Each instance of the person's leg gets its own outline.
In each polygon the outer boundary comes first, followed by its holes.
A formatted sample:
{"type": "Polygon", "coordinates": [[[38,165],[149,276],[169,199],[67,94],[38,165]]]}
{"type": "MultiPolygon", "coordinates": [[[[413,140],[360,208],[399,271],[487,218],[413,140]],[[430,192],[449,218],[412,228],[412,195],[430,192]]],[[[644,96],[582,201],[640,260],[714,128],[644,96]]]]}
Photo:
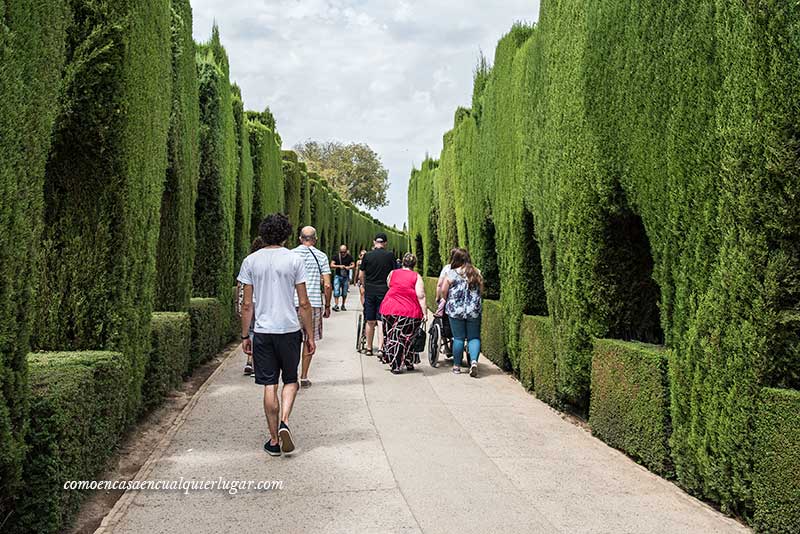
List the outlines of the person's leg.
{"type": "MultiPolygon", "coordinates": [[[[319,341],[321,338],[322,308],[313,308],[312,313],[312,320],[313,324],[312,329],[315,337],[315,341],[319,341]]],[[[302,354],[302,359],[300,380],[304,381],[308,379],[308,374],[313,355],[309,355],[306,351],[306,347],[303,343],[302,354]]]]}
{"type": "Polygon", "coordinates": [[[341,277],[337,275],[334,275],[333,286],[334,306],[334,310],[338,310],[339,306],[339,301],[341,293],[341,277]]]}
{"type": "Polygon", "coordinates": [[[373,351],[373,344],[375,333],[377,314],[378,309],[374,297],[371,295],[366,295],[364,301],[364,314],[366,322],[366,347],[368,351],[373,351]]]}
{"type": "Polygon", "coordinates": [[[346,302],[349,290],[349,277],[341,277],[340,285],[341,299],[342,304],[341,305],[341,309],[346,312],[346,302]]]}
{"type": "Polygon", "coordinates": [[[468,343],[470,362],[477,362],[480,354],[481,344],[480,335],[481,337],[481,317],[473,319],[466,320],[466,338],[468,339],[468,343]]]}
{"type": "Polygon", "coordinates": [[[278,439],[279,405],[277,391],[280,365],[271,334],[254,334],[253,350],[254,370],[256,384],[263,385],[264,389],[263,405],[270,436],[270,444],[275,445],[278,439]]]}
{"type": "Polygon", "coordinates": [[[298,389],[298,380],[297,371],[299,360],[299,355],[301,351],[300,345],[304,345],[302,332],[282,335],[281,342],[281,347],[282,379],[284,384],[281,396],[281,422],[288,423],[293,407],[298,389]]]}
{"type": "Polygon", "coordinates": [[[467,334],[466,330],[467,328],[465,320],[449,317],[450,328],[453,336],[453,368],[460,368],[467,334]]]}

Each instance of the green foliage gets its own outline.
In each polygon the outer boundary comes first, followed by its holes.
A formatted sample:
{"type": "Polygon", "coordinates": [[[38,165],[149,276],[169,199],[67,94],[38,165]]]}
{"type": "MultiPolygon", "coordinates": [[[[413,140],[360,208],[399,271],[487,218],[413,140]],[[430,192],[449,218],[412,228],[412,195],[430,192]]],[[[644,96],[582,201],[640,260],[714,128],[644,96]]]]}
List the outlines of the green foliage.
{"type": "Polygon", "coordinates": [[[193,294],[197,296],[227,299],[227,293],[233,280],[237,179],[239,164],[237,149],[236,127],[233,109],[233,97],[230,85],[227,54],[220,41],[218,29],[215,25],[210,42],[198,46],[197,63],[199,81],[200,115],[200,153],[201,159],[197,201],[195,206],[196,226],[196,255],[193,278],[193,294]]]}
{"type": "Polygon", "coordinates": [[[365,143],[352,143],[346,144],[336,141],[319,142],[310,140],[297,144],[294,148],[301,160],[307,164],[309,170],[322,176],[333,189],[343,198],[360,206],[373,209],[387,205],[386,193],[389,186],[388,171],[384,168],[379,155],[365,143]]]}
{"type": "Polygon", "coordinates": [[[29,349],[31,292],[35,259],[38,255],[43,203],[42,192],[46,160],[51,142],[50,133],[58,107],[56,103],[64,58],[66,30],[70,20],[66,2],[59,0],[33,2],[22,0],[0,0],[0,84],[2,95],[0,99],[0,518],[6,517],[13,507],[12,497],[20,481],[27,421],[27,386],[26,355],[29,349]]]}
{"type": "Polygon", "coordinates": [[[426,301],[428,307],[432,312],[436,311],[437,306],[436,303],[436,291],[438,280],[438,278],[430,277],[423,277],[424,287],[425,287],[426,301]]]}
{"type": "Polygon", "coordinates": [[[127,390],[131,368],[129,358],[114,352],[75,352],[71,353],[38,353],[29,356],[31,408],[31,427],[27,437],[28,455],[24,470],[25,485],[19,496],[19,502],[10,518],[5,531],[19,534],[33,532],[45,534],[59,532],[75,514],[86,492],[63,489],[64,482],[74,480],[94,480],[99,475],[115,448],[127,418],[126,402],[120,402],[120,393],[127,390]]]}
{"type": "Polygon", "coordinates": [[[188,0],[172,0],[172,106],[169,125],[167,152],[168,162],[163,194],[161,199],[160,228],[156,259],[157,275],[155,298],[155,309],[177,311],[186,309],[192,293],[192,277],[195,253],[195,207],[199,169],[199,129],[198,82],[195,58],[195,44],[192,38],[192,10],[188,0]]]}
{"type": "Polygon", "coordinates": [[[669,388],[667,380],[669,352],[658,346],[604,339],[595,341],[592,362],[590,418],[589,423],[593,434],[612,446],[621,450],[641,463],[654,472],[663,476],[671,476],[672,470],[668,440],[671,431],[669,409],[669,388]]]}
{"type": "Polygon", "coordinates": [[[791,533],[800,531],[800,479],[798,475],[800,471],[800,390],[762,389],[755,433],[755,454],[756,462],[753,489],[755,512],[753,523],[757,532],[772,533],[791,533]]]}
{"type": "Polygon", "coordinates": [[[243,259],[250,253],[251,237],[252,210],[254,202],[253,190],[254,186],[254,176],[253,161],[251,155],[249,130],[247,125],[240,88],[234,84],[233,89],[233,110],[235,133],[237,144],[237,155],[239,164],[236,182],[236,202],[234,246],[235,255],[234,268],[234,273],[237,273],[243,259]]]}
{"type": "Polygon", "coordinates": [[[520,324],[524,313],[549,313],[553,322],[557,399],[588,409],[593,338],[662,342],[669,347],[671,454],[679,483],[693,493],[721,504],[724,510],[746,516],[752,511],[753,443],[757,397],[763,386],[800,388],[800,280],[800,166],[796,163],[800,136],[800,39],[800,13],[790,1],[721,2],[698,0],[675,3],[647,0],[586,3],[575,0],[546,0],[535,28],[517,25],[499,42],[492,69],[482,61],[476,70],[472,110],[459,110],[439,160],[413,171],[409,187],[409,231],[415,249],[425,252],[423,271],[428,275],[453,241],[468,245],[490,284],[494,278],[481,263],[496,256],[504,316],[506,350],[511,364],[521,366],[520,324]]]}
{"type": "Polygon", "coordinates": [[[284,211],[285,207],[284,193],[284,179],[279,142],[280,138],[264,124],[250,119],[247,124],[249,132],[254,173],[254,185],[253,190],[254,198],[252,211],[251,238],[256,238],[260,222],[269,214],[284,211]]]}
{"type": "Polygon", "coordinates": [[[153,314],[151,325],[152,342],[150,356],[147,364],[142,394],[144,410],[149,410],[160,405],[168,393],[180,385],[183,375],[188,368],[192,340],[190,315],[185,312],[162,312],[153,314]]]}
{"type": "Polygon", "coordinates": [[[505,315],[501,302],[485,299],[483,302],[483,309],[481,331],[481,344],[482,352],[487,358],[498,366],[503,369],[508,369],[510,363],[507,355],[505,337],[505,315]]]}
{"type": "Polygon", "coordinates": [[[52,147],[46,170],[44,191],[45,209],[44,245],[39,268],[35,322],[38,329],[33,348],[49,350],[81,350],[104,349],[123,353],[130,363],[126,386],[114,402],[127,406],[129,421],[138,414],[142,382],[150,343],[150,321],[154,298],[156,248],[159,230],[159,210],[167,164],[167,146],[172,84],[170,25],[170,6],[167,0],[101,2],[78,0],[72,2],[73,21],[68,30],[67,62],[59,100],[61,105],[54,125],[52,147]]]}
{"type": "Polygon", "coordinates": [[[189,313],[191,324],[191,350],[185,374],[191,374],[195,368],[209,360],[217,354],[229,337],[229,331],[228,327],[230,314],[227,307],[219,300],[214,298],[194,298],[190,300],[189,313]]]}
{"type": "Polygon", "coordinates": [[[552,405],[557,406],[555,361],[556,355],[552,319],[548,317],[530,316],[524,316],[521,322],[519,374],[520,380],[526,388],[535,390],[537,398],[552,405]]]}

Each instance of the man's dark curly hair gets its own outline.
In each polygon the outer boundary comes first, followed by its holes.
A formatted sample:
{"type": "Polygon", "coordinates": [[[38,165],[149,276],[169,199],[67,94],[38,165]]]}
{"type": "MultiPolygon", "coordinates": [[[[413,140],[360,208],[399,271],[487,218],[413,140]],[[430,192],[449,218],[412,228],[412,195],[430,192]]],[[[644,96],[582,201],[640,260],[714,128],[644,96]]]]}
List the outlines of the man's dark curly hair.
{"type": "Polygon", "coordinates": [[[292,235],[293,229],[291,224],[287,216],[279,213],[275,213],[267,216],[259,225],[259,234],[263,241],[265,246],[281,245],[292,235]]]}

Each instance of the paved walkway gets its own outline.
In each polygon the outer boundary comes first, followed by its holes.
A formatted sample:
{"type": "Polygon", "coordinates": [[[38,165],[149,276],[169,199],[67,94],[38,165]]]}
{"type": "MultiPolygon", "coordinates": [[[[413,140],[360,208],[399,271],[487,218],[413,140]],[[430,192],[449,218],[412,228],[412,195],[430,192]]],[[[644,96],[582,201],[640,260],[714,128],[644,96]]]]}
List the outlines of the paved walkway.
{"type": "Polygon", "coordinates": [[[709,533],[748,532],[744,527],[690,497],[564,419],[487,361],[480,362],[481,377],[455,376],[444,366],[436,370],[423,363],[416,372],[393,376],[372,358],[360,356],[354,350],[355,312],[338,313],[325,324],[325,336],[312,367],[313,387],[300,392],[291,423],[299,450],[293,457],[271,458],[261,450],[265,434],[260,388],[241,374],[244,357],[240,352],[227,360],[209,382],[161,455],[149,465],[148,480],[283,480],[283,490],[267,492],[248,491],[232,496],[223,491],[169,492],[150,491],[126,494],[112,524],[114,532],[158,533],[369,532],[485,533],[496,532],[563,533],[709,533]]]}

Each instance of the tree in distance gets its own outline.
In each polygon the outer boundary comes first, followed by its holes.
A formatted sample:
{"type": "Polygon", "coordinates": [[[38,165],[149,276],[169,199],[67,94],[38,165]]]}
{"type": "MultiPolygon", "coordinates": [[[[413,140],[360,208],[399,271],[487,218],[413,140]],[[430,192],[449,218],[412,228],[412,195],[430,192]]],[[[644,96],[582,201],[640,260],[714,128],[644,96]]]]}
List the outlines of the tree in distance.
{"type": "Polygon", "coordinates": [[[344,198],[356,204],[369,209],[379,208],[387,205],[386,192],[389,186],[388,171],[384,168],[379,155],[365,143],[354,143],[346,144],[336,141],[324,141],[307,140],[296,145],[294,149],[310,170],[320,175],[344,198]]]}

